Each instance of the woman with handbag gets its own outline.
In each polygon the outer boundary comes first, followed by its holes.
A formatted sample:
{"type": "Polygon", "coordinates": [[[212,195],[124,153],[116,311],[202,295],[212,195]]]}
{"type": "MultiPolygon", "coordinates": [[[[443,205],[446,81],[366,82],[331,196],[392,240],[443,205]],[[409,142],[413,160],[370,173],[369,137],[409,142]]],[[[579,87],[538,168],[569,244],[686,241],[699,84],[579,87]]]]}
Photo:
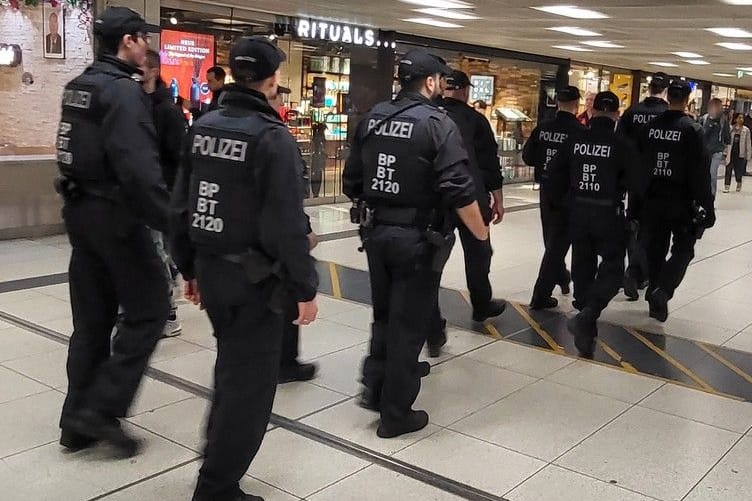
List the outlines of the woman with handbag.
{"type": "Polygon", "coordinates": [[[729,193],[730,189],[732,173],[736,176],[736,191],[741,193],[743,177],[746,171],[747,162],[752,158],[752,141],[750,129],[744,125],[744,115],[738,112],[734,117],[733,127],[731,131],[731,143],[727,150],[724,193],[729,193]]]}

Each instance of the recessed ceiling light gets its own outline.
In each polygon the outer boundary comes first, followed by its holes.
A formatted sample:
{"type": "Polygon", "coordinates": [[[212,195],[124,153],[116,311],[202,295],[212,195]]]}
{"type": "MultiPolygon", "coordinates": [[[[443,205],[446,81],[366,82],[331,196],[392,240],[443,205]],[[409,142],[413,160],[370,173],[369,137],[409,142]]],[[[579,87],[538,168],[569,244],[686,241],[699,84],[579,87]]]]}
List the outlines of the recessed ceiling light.
{"type": "Polygon", "coordinates": [[[726,3],[732,5],[736,5],[743,6],[752,5],[752,0],[722,0],[726,3]]]}
{"type": "Polygon", "coordinates": [[[719,43],[716,43],[716,45],[732,50],[739,51],[748,51],[752,50],[752,45],[744,43],[728,42],[723,42],[719,43]]]}
{"type": "Polygon", "coordinates": [[[724,37],[733,38],[752,38],[752,34],[748,31],[738,28],[730,28],[707,28],[706,31],[709,31],[724,37]]]}
{"type": "Polygon", "coordinates": [[[552,14],[568,17],[579,19],[604,19],[610,17],[598,11],[584,9],[571,5],[555,5],[557,6],[552,6],[530,7],[533,9],[552,14]]]}
{"type": "Polygon", "coordinates": [[[560,32],[569,34],[577,36],[589,37],[594,36],[601,36],[601,34],[597,32],[577,27],[563,26],[565,27],[556,27],[546,28],[547,30],[560,32]]]}
{"type": "Polygon", "coordinates": [[[464,26],[457,24],[443,21],[430,18],[408,18],[402,20],[404,21],[419,24],[442,28],[461,28],[464,26]]]}
{"type": "Polygon", "coordinates": [[[713,76],[724,77],[734,77],[735,75],[730,74],[726,73],[713,73],[713,76]]]}
{"type": "Polygon", "coordinates": [[[665,67],[677,67],[678,65],[673,63],[667,62],[651,62],[647,64],[649,64],[654,66],[665,67]]]}
{"type": "Polygon", "coordinates": [[[677,52],[673,52],[671,53],[679,57],[687,59],[699,59],[703,57],[702,55],[696,53],[690,52],[684,52],[681,51],[677,52]]]}
{"type": "Polygon", "coordinates": [[[685,60],[685,62],[694,65],[710,65],[711,63],[701,59],[693,59],[691,60],[685,60]]]}
{"type": "Polygon", "coordinates": [[[398,0],[404,3],[442,9],[463,8],[470,8],[474,6],[469,3],[459,0],[398,0]]]}
{"type": "Polygon", "coordinates": [[[581,43],[590,46],[601,48],[624,48],[624,46],[622,45],[615,44],[609,41],[597,40],[588,40],[581,43]]]}
{"type": "Polygon", "coordinates": [[[741,71],[750,72],[752,72],[752,67],[738,67],[737,69],[741,71]]]}
{"type": "Polygon", "coordinates": [[[593,50],[588,48],[574,45],[556,45],[551,47],[555,48],[570,51],[581,52],[590,52],[593,50]]]}
{"type": "Polygon", "coordinates": [[[414,11],[433,16],[457,20],[476,20],[481,18],[471,14],[456,10],[452,10],[436,8],[425,8],[421,9],[416,9],[414,11]]]}

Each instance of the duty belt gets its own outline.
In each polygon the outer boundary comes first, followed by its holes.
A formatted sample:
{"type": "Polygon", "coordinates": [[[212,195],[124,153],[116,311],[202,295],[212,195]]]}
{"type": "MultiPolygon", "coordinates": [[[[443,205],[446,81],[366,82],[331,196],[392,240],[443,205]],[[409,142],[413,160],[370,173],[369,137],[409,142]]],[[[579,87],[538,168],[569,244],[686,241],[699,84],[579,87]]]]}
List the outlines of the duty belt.
{"type": "Polygon", "coordinates": [[[615,209],[617,215],[624,215],[624,208],[621,202],[616,202],[612,200],[604,199],[599,199],[577,196],[573,199],[575,203],[580,203],[602,207],[615,209]]]}
{"type": "Polygon", "coordinates": [[[269,294],[267,305],[274,313],[282,313],[284,308],[286,298],[288,294],[285,286],[286,276],[279,261],[272,261],[265,253],[252,249],[246,251],[238,254],[224,254],[219,256],[224,260],[242,266],[249,281],[255,285],[260,284],[269,279],[275,279],[270,285],[269,294]]]}
{"type": "Polygon", "coordinates": [[[379,224],[396,226],[413,227],[424,229],[430,225],[433,212],[431,209],[377,206],[374,209],[374,224],[379,224]]]}

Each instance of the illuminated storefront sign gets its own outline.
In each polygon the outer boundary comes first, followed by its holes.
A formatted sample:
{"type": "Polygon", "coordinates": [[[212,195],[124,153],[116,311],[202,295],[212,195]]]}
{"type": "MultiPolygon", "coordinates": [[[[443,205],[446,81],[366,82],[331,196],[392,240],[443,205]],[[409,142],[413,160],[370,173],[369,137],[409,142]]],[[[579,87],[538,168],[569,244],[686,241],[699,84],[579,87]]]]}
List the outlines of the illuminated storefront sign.
{"type": "Polygon", "coordinates": [[[22,59],[22,55],[21,46],[14,44],[0,44],[0,66],[13,67],[20,66],[22,59]]]}
{"type": "Polygon", "coordinates": [[[370,47],[376,46],[377,42],[376,32],[374,29],[357,27],[344,24],[315,20],[301,19],[297,21],[296,33],[299,38],[327,41],[337,43],[360,45],[370,47]]]}

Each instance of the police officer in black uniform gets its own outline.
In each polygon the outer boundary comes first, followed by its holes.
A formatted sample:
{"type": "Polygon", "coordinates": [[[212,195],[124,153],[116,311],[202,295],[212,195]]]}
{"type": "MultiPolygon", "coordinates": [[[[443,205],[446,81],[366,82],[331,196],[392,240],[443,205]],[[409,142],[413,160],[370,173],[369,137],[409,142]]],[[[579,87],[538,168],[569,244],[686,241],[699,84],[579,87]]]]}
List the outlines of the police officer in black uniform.
{"type": "MultiPolygon", "coordinates": [[[[641,130],[652,120],[667,110],[666,92],[670,81],[669,77],[663,72],[658,72],[652,76],[649,86],[650,96],[640,103],[633,105],[624,112],[618,124],[617,131],[623,134],[637,144],[641,130]]],[[[628,212],[631,217],[628,221],[628,242],[627,251],[629,263],[624,280],[624,293],[632,301],[639,299],[638,289],[644,289],[647,285],[647,265],[644,247],[639,239],[639,233],[640,223],[638,219],[641,213],[639,206],[639,200],[629,193],[628,212]]],[[[647,170],[640,168],[641,173],[647,170]]]]}
{"type": "Polygon", "coordinates": [[[619,99],[613,92],[601,92],[595,97],[593,117],[590,122],[590,129],[572,133],[563,147],[549,164],[549,173],[555,193],[561,194],[568,191],[572,248],[572,271],[576,307],[581,312],[567,322],[567,327],[575,337],[575,345],[582,356],[592,356],[597,332],[596,320],[619,290],[624,274],[625,232],[625,215],[623,201],[627,190],[642,194],[640,180],[645,178],[633,166],[638,165],[637,154],[632,142],[614,132],[619,115],[619,99]]]}
{"type": "Polygon", "coordinates": [[[565,259],[570,246],[569,223],[569,212],[561,200],[553,194],[547,169],[548,164],[563,145],[571,133],[585,129],[576,116],[581,95],[578,87],[568,86],[557,92],[558,110],[555,119],[537,126],[526,143],[522,155],[525,163],[534,167],[535,180],[540,186],[540,208],[545,250],[530,304],[530,309],[537,310],[557,307],[559,302],[552,295],[555,286],[559,285],[563,294],[569,294],[571,276],[566,267],[565,259]]]}
{"type": "MultiPolygon", "coordinates": [[[[498,158],[498,146],[488,120],[471,106],[467,104],[471,82],[464,72],[456,70],[446,77],[446,87],[441,105],[460,130],[469,159],[468,166],[474,182],[477,201],[486,225],[501,223],[504,214],[502,186],[503,179],[498,158]]],[[[479,241],[465,225],[460,222],[457,226],[464,253],[467,284],[473,309],[473,320],[479,322],[501,315],[506,307],[505,302],[492,299],[492,290],[489,278],[491,260],[493,252],[490,240],[479,241]]]]}
{"type": "Polygon", "coordinates": [[[456,211],[464,224],[480,240],[488,239],[488,232],[479,210],[471,177],[467,169],[467,156],[459,130],[449,117],[433,105],[431,99],[438,95],[440,75],[450,72],[439,58],[421,49],[414,49],[400,61],[398,74],[403,89],[394,101],[379,104],[358,127],[343,175],[343,191],[350,199],[362,202],[361,222],[364,245],[368,258],[372,292],[374,320],[369,354],[363,366],[363,382],[366,387],[361,405],[381,412],[381,422],[377,432],[379,437],[388,438],[420,430],[428,424],[428,413],[412,410],[425,370],[418,360],[437,301],[440,272],[448,257],[446,242],[453,229],[436,222],[442,211],[456,211]]]}
{"type": "Polygon", "coordinates": [[[241,38],[230,50],[230,66],[236,84],[226,87],[221,108],[204,115],[193,125],[174,192],[171,224],[173,257],[188,284],[186,296],[205,305],[217,339],[214,395],[207,430],[205,457],[194,494],[193,501],[258,500],[262,498],[243,493],[238,485],[262,443],[272,409],[280,362],[284,303],[291,293],[298,303],[297,325],[306,325],[315,320],[317,277],[309,252],[302,206],[300,159],[295,141],[267,100],[276,96],[280,65],[286,56],[265,37],[241,38]]]}
{"type": "Polygon", "coordinates": [[[149,359],[162,333],[169,311],[167,277],[150,235],[149,227],[160,232],[167,229],[169,195],[162,179],[156,135],[146,96],[135,76],[146,55],[150,28],[139,15],[127,8],[113,7],[106,10],[94,24],[94,32],[99,42],[100,55],[94,63],[65,87],[57,142],[60,176],[55,186],[65,199],[63,214],[72,249],[69,277],[74,328],[70,341],[67,366],[68,389],[60,423],[62,429],[61,444],[72,451],[88,447],[98,440],[109,442],[124,456],[135,455],[139,443],[121,430],[119,419],[125,416],[136,392],[149,359]],[[124,310],[114,339],[110,336],[117,322],[119,304],[124,310]]]}
{"type": "Polygon", "coordinates": [[[701,127],[685,113],[691,91],[689,84],[682,79],[673,79],[668,89],[669,109],[643,129],[640,136],[639,146],[643,163],[648,167],[650,179],[645,199],[642,218],[645,235],[649,278],[650,283],[646,297],[650,306],[650,316],[662,322],[668,318],[668,302],[681,282],[694,255],[694,246],[698,237],[698,232],[715,224],[714,199],[711,191],[708,166],[710,160],[704,147],[701,127]],[[671,242],[671,258],[665,260],[671,242]]]}

